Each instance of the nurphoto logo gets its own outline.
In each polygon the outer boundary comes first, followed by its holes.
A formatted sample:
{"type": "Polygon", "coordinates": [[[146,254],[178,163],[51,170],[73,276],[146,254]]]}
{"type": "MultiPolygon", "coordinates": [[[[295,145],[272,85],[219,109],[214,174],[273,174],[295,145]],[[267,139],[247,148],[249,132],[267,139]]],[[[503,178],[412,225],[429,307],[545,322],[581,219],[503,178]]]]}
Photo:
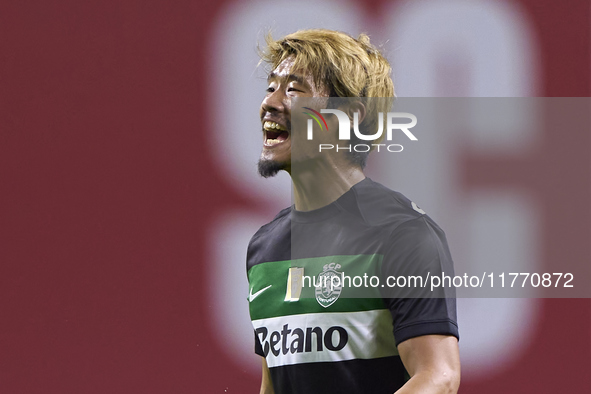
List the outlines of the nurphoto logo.
{"type": "MultiPolygon", "coordinates": [[[[313,118],[307,120],[307,140],[313,140],[313,134],[314,120],[322,131],[328,131],[328,126],[326,121],[322,114],[333,114],[337,117],[339,126],[338,135],[339,140],[351,140],[351,118],[344,112],[337,109],[320,109],[320,112],[308,107],[302,107],[310,112],[303,112],[313,118]]],[[[406,137],[413,141],[418,141],[417,137],[409,130],[417,125],[417,117],[411,113],[401,112],[389,112],[385,114],[386,120],[386,125],[385,129],[386,137],[386,141],[392,141],[395,130],[402,131],[406,137]],[[395,119],[409,119],[410,123],[395,123],[395,119]]],[[[344,147],[332,144],[319,144],[319,151],[336,149],[336,151],[343,150],[359,152],[368,152],[374,148],[379,152],[380,148],[385,149],[390,152],[402,152],[403,146],[399,144],[393,144],[373,143],[369,144],[361,143],[351,145],[344,147]]],[[[380,141],[384,132],[384,112],[378,113],[378,130],[373,134],[362,134],[359,130],[359,113],[355,112],[353,118],[353,130],[354,134],[359,140],[366,141],[380,141]]]]}

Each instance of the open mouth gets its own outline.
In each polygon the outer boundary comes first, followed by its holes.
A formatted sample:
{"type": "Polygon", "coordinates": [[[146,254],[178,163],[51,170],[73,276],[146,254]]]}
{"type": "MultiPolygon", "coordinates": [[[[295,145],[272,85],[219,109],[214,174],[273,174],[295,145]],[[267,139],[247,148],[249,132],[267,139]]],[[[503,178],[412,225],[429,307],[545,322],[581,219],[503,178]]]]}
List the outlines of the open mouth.
{"type": "Polygon", "coordinates": [[[281,143],[285,141],[289,138],[289,133],[285,127],[277,123],[270,121],[265,121],[263,124],[263,128],[265,136],[264,141],[264,146],[274,146],[281,143]]]}

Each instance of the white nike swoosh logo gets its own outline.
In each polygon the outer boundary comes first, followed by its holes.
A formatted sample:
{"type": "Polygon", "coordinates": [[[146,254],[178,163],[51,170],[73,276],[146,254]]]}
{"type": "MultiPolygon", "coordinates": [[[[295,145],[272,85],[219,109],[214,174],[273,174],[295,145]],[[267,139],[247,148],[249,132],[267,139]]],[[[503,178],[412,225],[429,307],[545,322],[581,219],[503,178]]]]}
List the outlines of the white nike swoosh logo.
{"type": "Polygon", "coordinates": [[[251,302],[262,293],[266,290],[273,286],[271,285],[268,286],[260,290],[253,294],[252,291],[252,287],[250,290],[249,298],[249,302],[251,302]]]}

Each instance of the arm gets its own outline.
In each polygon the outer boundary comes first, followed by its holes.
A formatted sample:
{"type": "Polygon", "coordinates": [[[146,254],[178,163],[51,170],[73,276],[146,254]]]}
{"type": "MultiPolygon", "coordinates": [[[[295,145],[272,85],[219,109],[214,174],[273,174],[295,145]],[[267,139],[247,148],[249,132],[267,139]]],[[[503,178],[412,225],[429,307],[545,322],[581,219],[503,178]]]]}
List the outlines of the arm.
{"type": "Polygon", "coordinates": [[[413,393],[429,394],[442,393],[457,393],[460,382],[460,363],[457,339],[453,336],[439,335],[426,335],[409,339],[399,344],[398,348],[401,359],[411,378],[396,394],[413,393]]]}
{"type": "Polygon", "coordinates": [[[263,356],[262,359],[262,378],[260,394],[274,394],[274,390],[272,384],[270,373],[269,369],[267,365],[266,360],[263,356]]]}

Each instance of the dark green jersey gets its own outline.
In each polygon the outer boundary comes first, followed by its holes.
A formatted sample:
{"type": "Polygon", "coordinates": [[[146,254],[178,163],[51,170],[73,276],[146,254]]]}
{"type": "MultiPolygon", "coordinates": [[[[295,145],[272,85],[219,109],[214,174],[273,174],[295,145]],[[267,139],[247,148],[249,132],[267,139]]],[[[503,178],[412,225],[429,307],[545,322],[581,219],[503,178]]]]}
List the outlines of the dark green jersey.
{"type": "Polygon", "coordinates": [[[415,283],[413,292],[402,295],[387,285],[387,277],[446,274],[453,275],[453,265],[443,231],[419,208],[404,196],[366,178],[330,205],[314,211],[300,212],[290,208],[281,211],[272,222],[262,227],[253,237],[248,248],[247,267],[250,291],[250,313],[255,332],[255,351],[267,360],[276,393],[392,393],[403,385],[407,375],[398,355],[396,344],[415,336],[438,334],[458,336],[456,320],[455,299],[434,297],[415,283]]]}

